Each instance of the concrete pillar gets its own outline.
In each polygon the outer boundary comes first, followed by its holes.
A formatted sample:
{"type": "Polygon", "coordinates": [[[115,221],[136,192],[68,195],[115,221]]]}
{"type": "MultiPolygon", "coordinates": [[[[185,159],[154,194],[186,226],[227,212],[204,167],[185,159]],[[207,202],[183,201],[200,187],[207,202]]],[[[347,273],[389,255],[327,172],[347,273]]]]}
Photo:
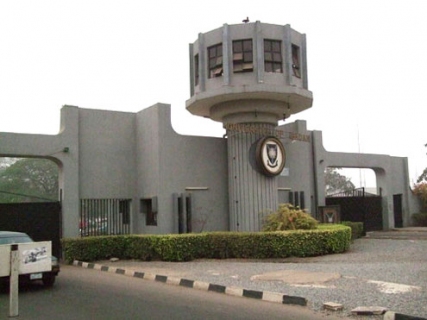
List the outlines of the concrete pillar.
{"type": "Polygon", "coordinates": [[[255,161],[255,143],[263,136],[261,133],[266,130],[273,130],[275,125],[267,124],[250,124],[253,133],[248,133],[232,131],[227,131],[228,138],[227,141],[228,155],[229,183],[230,231],[260,231],[262,227],[262,220],[264,216],[272,211],[278,210],[278,202],[277,178],[266,176],[257,171],[255,161]]]}

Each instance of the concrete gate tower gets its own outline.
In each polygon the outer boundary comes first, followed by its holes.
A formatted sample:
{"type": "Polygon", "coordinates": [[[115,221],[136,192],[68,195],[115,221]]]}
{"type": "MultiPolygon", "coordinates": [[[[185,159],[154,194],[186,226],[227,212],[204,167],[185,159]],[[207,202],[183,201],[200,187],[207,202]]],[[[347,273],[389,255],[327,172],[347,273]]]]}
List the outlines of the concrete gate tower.
{"type": "Polygon", "coordinates": [[[190,47],[190,73],[191,97],[186,103],[187,110],[195,115],[206,117],[223,123],[227,136],[229,187],[229,217],[231,231],[260,231],[262,214],[278,208],[278,198],[277,177],[283,169],[286,158],[286,152],[280,139],[275,130],[279,121],[312,106],[312,93],[308,90],[306,42],[305,35],[294,30],[288,25],[283,26],[262,23],[258,22],[233,25],[225,24],[220,28],[204,33],[200,33],[197,40],[190,47]]]}

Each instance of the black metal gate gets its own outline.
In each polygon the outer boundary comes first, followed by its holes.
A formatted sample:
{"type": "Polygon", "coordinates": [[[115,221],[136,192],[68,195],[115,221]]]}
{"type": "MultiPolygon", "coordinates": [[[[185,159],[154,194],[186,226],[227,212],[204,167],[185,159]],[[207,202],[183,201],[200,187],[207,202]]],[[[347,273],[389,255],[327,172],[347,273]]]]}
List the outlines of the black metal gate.
{"type": "Polygon", "coordinates": [[[350,192],[345,192],[332,195],[326,198],[326,205],[340,205],[341,221],[363,222],[365,231],[383,230],[382,209],[382,199],[381,195],[372,194],[365,192],[364,188],[359,189],[356,189],[350,192]]]}
{"type": "Polygon", "coordinates": [[[33,202],[29,203],[0,203],[0,230],[7,231],[25,232],[35,241],[52,241],[52,254],[58,257],[61,257],[61,249],[60,240],[62,235],[61,224],[61,206],[60,202],[33,202]]]}

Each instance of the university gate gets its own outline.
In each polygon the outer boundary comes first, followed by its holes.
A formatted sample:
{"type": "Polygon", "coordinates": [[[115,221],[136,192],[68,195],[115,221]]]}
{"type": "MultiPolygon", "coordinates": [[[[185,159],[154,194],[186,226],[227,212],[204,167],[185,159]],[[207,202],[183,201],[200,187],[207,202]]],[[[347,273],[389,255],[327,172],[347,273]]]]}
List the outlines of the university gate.
{"type": "Polygon", "coordinates": [[[61,222],[61,206],[60,202],[27,202],[25,203],[0,203],[0,230],[5,231],[10,231],[25,232],[35,241],[52,241],[52,254],[59,258],[61,257],[61,249],[60,240],[62,235],[61,222]]]}
{"type": "Polygon", "coordinates": [[[343,192],[326,197],[326,205],[339,205],[340,207],[341,221],[364,222],[364,231],[368,231],[383,230],[382,209],[382,199],[381,195],[372,194],[365,192],[364,188],[358,188],[360,189],[355,189],[349,192],[343,192]]]}

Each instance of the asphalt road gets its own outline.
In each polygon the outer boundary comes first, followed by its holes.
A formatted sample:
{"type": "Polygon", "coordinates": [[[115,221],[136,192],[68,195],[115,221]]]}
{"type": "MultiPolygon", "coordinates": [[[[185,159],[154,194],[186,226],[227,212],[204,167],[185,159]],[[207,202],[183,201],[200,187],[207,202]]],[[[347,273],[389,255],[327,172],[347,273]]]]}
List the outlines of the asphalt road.
{"type": "MultiPolygon", "coordinates": [[[[75,319],[169,319],[296,319],[344,319],[313,311],[305,307],[289,306],[250,299],[168,285],[155,282],[136,279],[119,275],[65,265],[62,270],[53,288],[45,288],[41,285],[35,285],[27,287],[21,287],[19,297],[19,319],[30,319],[34,320],[59,318],[64,320],[75,319]]],[[[9,312],[9,296],[6,289],[0,292],[0,319],[7,319],[9,312]]]]}

